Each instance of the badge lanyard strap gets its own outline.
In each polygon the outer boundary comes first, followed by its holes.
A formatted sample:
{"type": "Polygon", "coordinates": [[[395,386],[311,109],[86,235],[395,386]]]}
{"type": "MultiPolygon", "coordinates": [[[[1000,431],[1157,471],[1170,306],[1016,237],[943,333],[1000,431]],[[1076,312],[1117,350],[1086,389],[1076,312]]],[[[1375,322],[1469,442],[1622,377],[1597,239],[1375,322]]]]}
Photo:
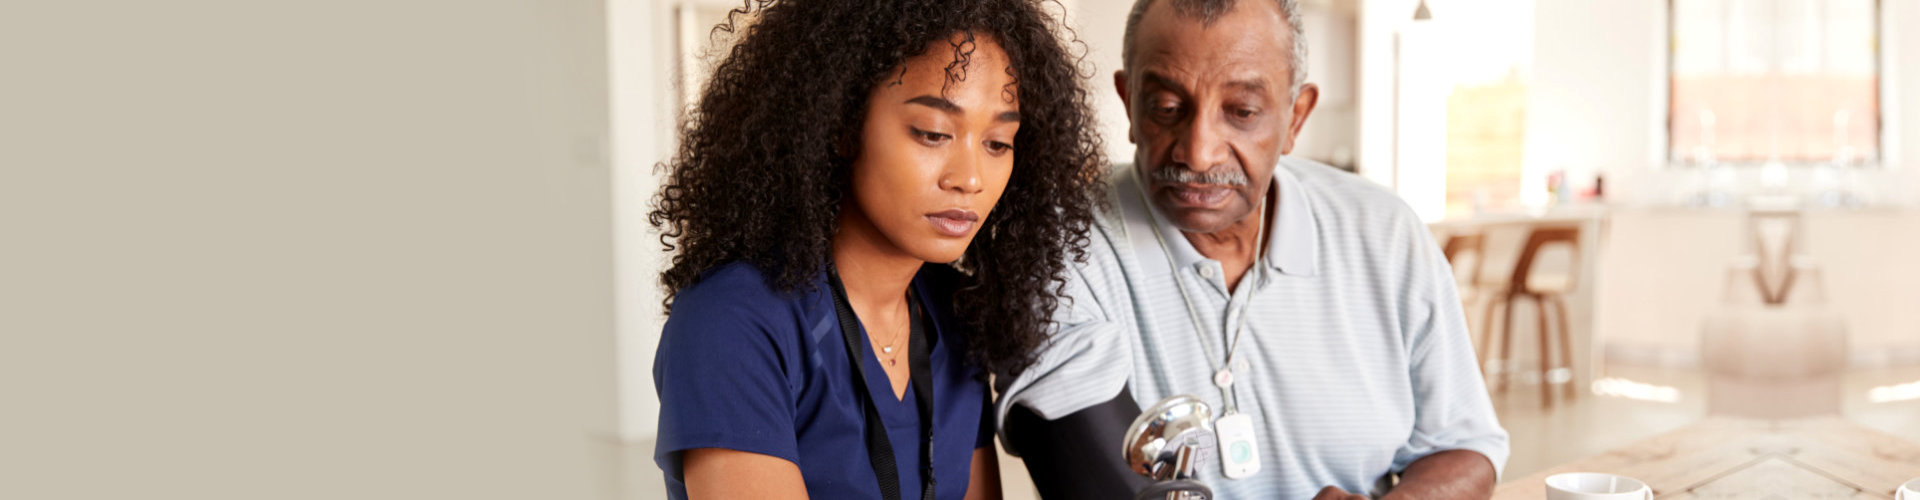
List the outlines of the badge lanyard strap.
{"type": "MultiPolygon", "coordinates": [[[[1223,404],[1227,405],[1224,415],[1237,413],[1237,393],[1231,390],[1234,381],[1230,378],[1221,383],[1221,374],[1230,372],[1248,317],[1247,307],[1251,304],[1251,293],[1239,309],[1239,315],[1232,339],[1225,354],[1225,366],[1215,365],[1211,356],[1211,343],[1207,338],[1206,329],[1189,294],[1180,282],[1179,267],[1174,263],[1172,253],[1157,222],[1149,221],[1149,225],[1167,261],[1167,265],[1175,280],[1175,285],[1188,311],[1188,316],[1196,333],[1207,353],[1203,354],[1216,376],[1214,385],[1221,391],[1223,404]]],[[[1265,196],[1257,208],[1261,218],[1255,242],[1256,248],[1254,260],[1251,267],[1256,273],[1260,272],[1262,252],[1257,249],[1263,243],[1266,226],[1265,196]]],[[[1136,180],[1142,201],[1151,211],[1151,201],[1147,193],[1144,180],[1136,180]]],[[[1257,275],[1248,278],[1258,279],[1257,275]]]]}

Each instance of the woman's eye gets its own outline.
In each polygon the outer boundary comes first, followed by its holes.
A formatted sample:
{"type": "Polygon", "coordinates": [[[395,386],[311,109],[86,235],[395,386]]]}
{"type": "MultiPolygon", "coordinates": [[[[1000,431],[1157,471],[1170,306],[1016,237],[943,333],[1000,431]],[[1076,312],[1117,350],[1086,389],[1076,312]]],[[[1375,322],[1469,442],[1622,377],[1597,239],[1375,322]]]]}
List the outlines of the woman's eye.
{"type": "Polygon", "coordinates": [[[914,135],[924,142],[930,145],[935,145],[942,144],[951,139],[952,135],[941,133],[928,131],[917,128],[912,128],[914,135]]]}
{"type": "Polygon", "coordinates": [[[987,147],[990,152],[997,155],[1012,151],[1013,149],[1013,145],[1007,143],[995,141],[987,141],[987,147]]]}

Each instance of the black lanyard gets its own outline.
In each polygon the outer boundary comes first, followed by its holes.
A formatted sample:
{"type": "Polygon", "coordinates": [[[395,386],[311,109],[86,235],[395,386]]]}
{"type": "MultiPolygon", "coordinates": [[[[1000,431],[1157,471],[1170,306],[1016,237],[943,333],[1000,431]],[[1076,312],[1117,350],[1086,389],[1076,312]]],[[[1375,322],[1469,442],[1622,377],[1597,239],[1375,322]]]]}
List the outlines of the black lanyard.
{"type": "MultiPolygon", "coordinates": [[[[864,341],[858,320],[847,298],[847,294],[836,269],[830,269],[829,280],[842,333],[855,377],[854,385],[859,392],[865,408],[865,441],[868,447],[870,464],[877,479],[884,500],[901,500],[901,489],[891,443],[877,408],[877,400],[868,388],[864,365],[864,341]]],[[[920,472],[922,477],[922,500],[934,500],[935,482],[932,463],[933,420],[930,357],[931,341],[928,337],[931,332],[923,327],[923,314],[911,314],[909,336],[910,376],[920,417],[922,439],[920,472]]]]}

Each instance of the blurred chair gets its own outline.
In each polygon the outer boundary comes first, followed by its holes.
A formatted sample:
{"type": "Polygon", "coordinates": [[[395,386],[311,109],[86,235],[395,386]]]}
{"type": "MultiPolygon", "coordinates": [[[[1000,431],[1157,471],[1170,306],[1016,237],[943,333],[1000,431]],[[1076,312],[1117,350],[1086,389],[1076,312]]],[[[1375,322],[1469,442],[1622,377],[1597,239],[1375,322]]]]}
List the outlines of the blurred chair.
{"type": "Polygon", "coordinates": [[[1471,305],[1479,299],[1481,288],[1479,279],[1485,261],[1484,242],[1484,235],[1478,232],[1449,235],[1443,247],[1443,254],[1451,267],[1463,304],[1471,305]]]}
{"type": "MultiPolygon", "coordinates": [[[[1480,301],[1487,299],[1485,291],[1488,287],[1481,280],[1482,271],[1486,260],[1484,234],[1480,232],[1449,234],[1442,248],[1443,254],[1450,265],[1463,310],[1472,311],[1480,301]]],[[[1469,320],[1470,338],[1476,347],[1491,341],[1491,331],[1487,324],[1474,324],[1469,320]]]]}
{"type": "Polygon", "coordinates": [[[1839,414],[1842,398],[1841,378],[1848,362],[1847,326],[1842,315],[1827,308],[1822,272],[1809,258],[1797,254],[1800,227],[1797,214],[1758,211],[1750,214],[1752,253],[1736,260],[1727,270],[1723,305],[1709,313],[1702,326],[1701,357],[1709,376],[1708,409],[1710,414],[1775,419],[1839,414]]]}
{"type": "MultiPolygon", "coordinates": [[[[1539,361],[1543,407],[1551,407],[1553,382],[1551,374],[1555,368],[1565,368],[1571,376],[1574,367],[1568,312],[1564,296],[1574,290],[1580,268],[1580,232],[1578,227],[1535,227],[1531,231],[1507,283],[1495,290],[1489,290],[1483,327],[1489,334],[1487,340],[1479,346],[1483,377],[1488,376],[1487,366],[1507,367],[1512,358],[1514,308],[1518,299],[1528,299],[1534,302],[1537,311],[1540,354],[1539,361]],[[1569,261],[1563,272],[1555,273],[1542,272],[1539,265],[1542,249],[1565,245],[1569,253],[1569,261]],[[1504,307],[1504,319],[1501,323],[1500,349],[1498,358],[1487,358],[1492,346],[1494,311],[1504,307]],[[1562,364],[1555,366],[1551,352],[1552,340],[1558,336],[1562,364]],[[1556,322],[1549,324],[1548,303],[1554,305],[1556,322]]],[[[1495,392],[1505,391],[1511,374],[1504,371],[1495,379],[1495,392]]],[[[1578,393],[1570,376],[1566,397],[1575,398],[1578,393]]]]}
{"type": "Polygon", "coordinates": [[[1762,302],[1767,305],[1780,305],[1784,304],[1798,277],[1798,265],[1808,262],[1804,256],[1799,255],[1800,218],[1798,212],[1762,211],[1749,212],[1750,253],[1753,257],[1750,274],[1761,295],[1762,302]]]}

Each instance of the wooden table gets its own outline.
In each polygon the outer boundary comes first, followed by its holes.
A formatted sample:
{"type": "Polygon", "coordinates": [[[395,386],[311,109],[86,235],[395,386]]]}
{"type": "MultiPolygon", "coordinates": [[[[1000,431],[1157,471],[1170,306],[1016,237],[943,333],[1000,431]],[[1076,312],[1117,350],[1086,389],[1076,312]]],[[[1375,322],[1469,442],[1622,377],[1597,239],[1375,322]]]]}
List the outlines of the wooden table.
{"type": "Polygon", "coordinates": [[[1920,445],[1835,417],[1782,421],[1753,420],[1713,417],[1699,423],[1596,456],[1509,481],[1495,488],[1494,500],[1544,499],[1544,478],[1564,472],[1602,472],[1628,476],[1648,482],[1658,499],[1888,499],[1901,483],[1920,476],[1920,445]]]}

